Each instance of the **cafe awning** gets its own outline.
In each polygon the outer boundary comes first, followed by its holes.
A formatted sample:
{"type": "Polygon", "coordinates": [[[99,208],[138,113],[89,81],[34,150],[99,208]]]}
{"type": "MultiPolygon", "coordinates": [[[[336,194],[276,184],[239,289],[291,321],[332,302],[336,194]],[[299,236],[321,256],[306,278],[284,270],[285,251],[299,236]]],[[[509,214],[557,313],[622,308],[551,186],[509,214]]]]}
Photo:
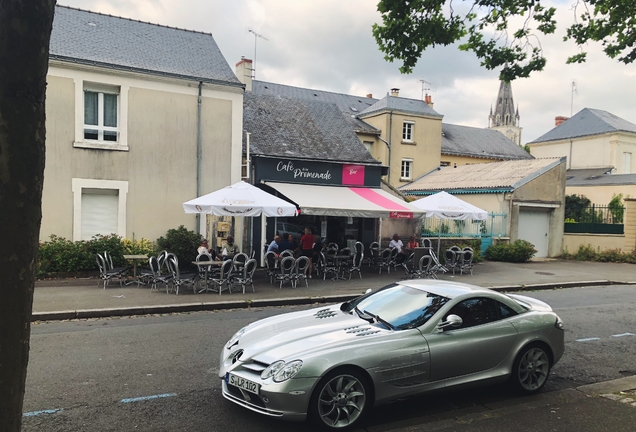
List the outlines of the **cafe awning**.
{"type": "Polygon", "coordinates": [[[301,214],[312,215],[373,218],[419,218],[424,216],[425,212],[414,207],[405,201],[379,188],[365,188],[357,187],[310,185],[271,182],[264,183],[277,191],[281,195],[296,204],[300,209],[301,214]]]}

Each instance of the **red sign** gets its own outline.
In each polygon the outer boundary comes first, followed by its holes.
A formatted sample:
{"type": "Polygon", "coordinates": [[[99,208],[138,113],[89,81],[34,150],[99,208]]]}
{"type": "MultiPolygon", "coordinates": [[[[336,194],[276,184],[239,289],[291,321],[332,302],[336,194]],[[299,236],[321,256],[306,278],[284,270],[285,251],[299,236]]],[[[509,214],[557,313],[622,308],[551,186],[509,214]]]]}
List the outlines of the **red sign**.
{"type": "Polygon", "coordinates": [[[411,212],[391,211],[390,214],[390,218],[403,219],[412,219],[413,217],[413,213],[411,212]]]}
{"type": "Polygon", "coordinates": [[[344,164],[342,170],[342,185],[357,185],[364,186],[365,170],[365,166],[361,165],[348,165],[344,164]]]}

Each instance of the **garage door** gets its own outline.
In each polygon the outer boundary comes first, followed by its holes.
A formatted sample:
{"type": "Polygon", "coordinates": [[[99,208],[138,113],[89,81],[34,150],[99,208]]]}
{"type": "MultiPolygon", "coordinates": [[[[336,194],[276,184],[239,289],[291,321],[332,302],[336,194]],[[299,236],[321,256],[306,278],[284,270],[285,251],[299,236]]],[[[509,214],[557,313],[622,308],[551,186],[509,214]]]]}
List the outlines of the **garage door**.
{"type": "Polygon", "coordinates": [[[534,245],[537,252],[534,257],[547,257],[548,253],[549,227],[550,211],[530,210],[520,209],[519,218],[519,226],[518,235],[519,239],[528,241],[534,245]]]}

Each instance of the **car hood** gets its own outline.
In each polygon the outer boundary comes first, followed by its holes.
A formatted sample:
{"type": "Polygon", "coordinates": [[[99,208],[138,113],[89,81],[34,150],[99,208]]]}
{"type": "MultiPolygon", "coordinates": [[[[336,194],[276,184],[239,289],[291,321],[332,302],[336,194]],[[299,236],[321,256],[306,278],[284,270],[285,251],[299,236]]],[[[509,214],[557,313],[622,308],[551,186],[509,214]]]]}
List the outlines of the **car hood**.
{"type": "Polygon", "coordinates": [[[546,303],[540,300],[530,297],[522,295],[516,294],[508,294],[508,296],[522,303],[524,303],[528,306],[530,306],[532,310],[536,311],[545,312],[549,312],[553,309],[546,303]]]}
{"type": "Polygon", "coordinates": [[[318,351],[335,350],[341,347],[351,348],[353,344],[369,342],[369,338],[375,338],[394,333],[381,326],[372,324],[362,319],[357,315],[344,312],[337,306],[284,314],[258,321],[248,326],[245,332],[238,341],[238,348],[245,350],[240,360],[251,359],[268,364],[278,360],[287,360],[304,359],[318,351]]]}

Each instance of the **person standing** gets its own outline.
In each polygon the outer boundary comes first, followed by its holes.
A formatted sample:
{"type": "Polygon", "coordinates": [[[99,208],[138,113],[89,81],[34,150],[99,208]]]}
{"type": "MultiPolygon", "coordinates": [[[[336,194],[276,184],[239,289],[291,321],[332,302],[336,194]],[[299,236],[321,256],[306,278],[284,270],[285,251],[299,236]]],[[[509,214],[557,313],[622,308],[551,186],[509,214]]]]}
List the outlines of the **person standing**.
{"type": "Polygon", "coordinates": [[[313,268],[313,249],[315,241],[315,237],[314,237],[310,228],[305,228],[304,233],[301,237],[300,241],[301,255],[309,258],[309,278],[313,277],[312,276],[313,268]]]}

